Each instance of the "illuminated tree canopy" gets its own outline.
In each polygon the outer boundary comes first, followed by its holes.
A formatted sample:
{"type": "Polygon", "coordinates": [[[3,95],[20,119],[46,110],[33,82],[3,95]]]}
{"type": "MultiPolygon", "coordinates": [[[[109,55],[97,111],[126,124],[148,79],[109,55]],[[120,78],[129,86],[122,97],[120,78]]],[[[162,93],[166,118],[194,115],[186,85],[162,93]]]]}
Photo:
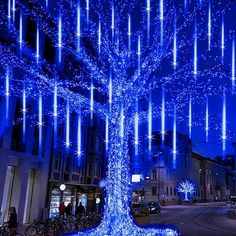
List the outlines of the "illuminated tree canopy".
{"type": "Polygon", "coordinates": [[[185,180],[185,181],[180,182],[178,186],[177,187],[177,191],[180,192],[184,193],[185,195],[184,201],[189,201],[190,199],[188,198],[188,194],[190,194],[190,197],[195,191],[195,185],[191,182],[189,180],[185,180]]]}
{"type": "Polygon", "coordinates": [[[6,99],[6,119],[8,123],[9,101],[12,95],[22,100],[22,118],[16,122],[22,123],[23,134],[25,134],[26,121],[37,124],[39,129],[39,154],[41,154],[42,145],[43,127],[46,117],[54,124],[54,137],[56,141],[58,123],[65,122],[66,128],[65,147],[70,148],[76,147],[77,158],[82,158],[81,141],[81,123],[84,117],[90,116],[91,123],[95,114],[106,122],[105,140],[108,157],[108,169],[106,183],[106,201],[102,223],[96,228],[85,233],[91,235],[177,235],[177,231],[171,227],[142,229],[136,226],[130,214],[130,163],[128,139],[133,134],[136,155],[138,153],[139,139],[138,128],[140,123],[147,122],[149,149],[151,154],[152,130],[152,118],[161,117],[161,130],[162,140],[165,140],[165,117],[173,117],[173,167],[177,158],[176,133],[176,121],[186,119],[184,108],[188,107],[188,124],[190,137],[193,124],[192,116],[192,103],[202,103],[206,108],[197,117],[193,125],[203,127],[208,141],[209,124],[215,118],[208,115],[208,97],[215,95],[223,97],[222,122],[216,127],[222,127],[222,148],[224,152],[227,135],[226,118],[226,96],[234,91],[235,83],[235,75],[234,36],[225,35],[224,24],[224,17],[231,5],[232,1],[196,0],[183,1],[165,0],[152,1],[124,0],[111,1],[99,0],[90,1],[86,0],[61,0],[57,1],[47,0],[28,1],[20,0],[0,2],[0,22],[3,38],[0,44],[1,82],[2,94],[6,99]],[[70,114],[76,114],[78,118],[77,143],[72,143],[70,139],[70,114]],[[27,18],[35,23],[34,41],[26,40],[28,32],[25,26],[27,18]],[[55,52],[55,61],[45,57],[46,39],[55,52]],[[225,42],[232,42],[232,56],[230,61],[225,55],[225,42]],[[153,102],[154,93],[162,93],[162,105],[157,107],[153,102]],[[33,101],[38,107],[37,112],[28,112],[28,103],[33,101]],[[147,111],[141,111],[139,102],[144,99],[149,103],[147,111]],[[226,69],[231,65],[231,76],[226,69]]]}

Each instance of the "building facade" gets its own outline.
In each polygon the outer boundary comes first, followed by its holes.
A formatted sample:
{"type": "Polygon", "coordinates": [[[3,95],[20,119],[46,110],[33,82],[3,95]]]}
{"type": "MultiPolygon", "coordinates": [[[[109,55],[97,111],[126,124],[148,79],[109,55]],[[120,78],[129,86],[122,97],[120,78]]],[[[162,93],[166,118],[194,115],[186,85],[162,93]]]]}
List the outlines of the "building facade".
{"type": "MultiPolygon", "coordinates": [[[[15,206],[17,211],[19,224],[30,223],[37,219],[57,214],[59,202],[63,201],[67,203],[71,202],[74,207],[80,201],[84,204],[87,210],[93,210],[98,207],[95,202],[96,198],[101,197],[102,193],[99,188],[99,184],[104,172],[104,152],[105,140],[104,133],[105,129],[104,122],[100,120],[94,115],[92,120],[89,113],[82,115],[81,139],[82,153],[79,159],[76,153],[77,127],[77,115],[75,111],[70,111],[70,143],[68,148],[64,146],[66,133],[65,114],[59,114],[59,106],[58,111],[58,126],[56,136],[55,132],[53,110],[53,93],[42,97],[42,122],[39,122],[39,107],[38,90],[27,85],[27,89],[33,94],[30,98],[26,97],[26,109],[23,109],[22,94],[17,98],[11,96],[11,90],[16,88],[11,85],[14,78],[23,76],[19,69],[11,68],[9,75],[9,93],[2,92],[0,98],[0,155],[1,159],[0,172],[0,225],[9,218],[9,206],[15,206]],[[58,188],[62,183],[66,185],[66,189],[62,191],[58,188]],[[27,121],[23,125],[23,113],[27,121]]],[[[9,28],[2,24],[0,28],[0,40],[3,44],[11,44],[17,48],[21,57],[36,64],[38,59],[44,59],[48,64],[53,65],[58,76],[65,80],[73,76],[73,69],[82,66],[69,55],[63,56],[59,66],[57,62],[57,53],[50,38],[37,28],[37,20],[23,12],[29,7],[27,3],[24,10],[14,12],[15,20],[9,19],[11,28],[18,30],[20,26],[20,11],[22,15],[22,47],[20,51],[17,39],[10,34],[9,28]],[[36,44],[39,49],[36,56],[36,44]],[[37,31],[39,34],[37,42],[37,31]]],[[[1,86],[5,87],[6,68],[2,65],[0,66],[1,86]]],[[[91,91],[73,87],[73,91],[89,97],[91,91]]],[[[102,102],[104,97],[94,90],[94,101],[102,102]]],[[[0,3],[2,9],[8,9],[8,2],[4,1],[0,3]]],[[[66,98],[58,96],[58,101],[65,102],[66,98]]],[[[53,3],[48,10],[53,14],[53,3]]],[[[52,23],[49,18],[44,20],[48,23],[52,23]]],[[[31,3],[40,7],[36,1],[31,3]]],[[[46,69],[42,68],[52,76],[46,69]]],[[[86,79],[90,77],[88,73],[86,79]]]]}
{"type": "Polygon", "coordinates": [[[181,181],[189,180],[195,184],[195,191],[192,196],[192,198],[202,202],[213,201],[224,201],[232,195],[235,195],[235,177],[234,156],[231,156],[231,163],[227,158],[223,161],[218,161],[215,159],[210,159],[203,156],[192,151],[192,144],[187,135],[177,134],[177,154],[175,164],[173,166],[172,141],[172,132],[167,132],[164,145],[161,141],[161,137],[160,133],[156,132],[153,135],[151,154],[151,156],[147,147],[147,140],[144,136],[140,145],[140,154],[133,157],[132,164],[133,169],[132,174],[141,176],[140,181],[132,183],[132,202],[139,202],[143,201],[148,202],[164,201],[168,204],[175,204],[181,202],[181,197],[176,188],[181,181]]]}

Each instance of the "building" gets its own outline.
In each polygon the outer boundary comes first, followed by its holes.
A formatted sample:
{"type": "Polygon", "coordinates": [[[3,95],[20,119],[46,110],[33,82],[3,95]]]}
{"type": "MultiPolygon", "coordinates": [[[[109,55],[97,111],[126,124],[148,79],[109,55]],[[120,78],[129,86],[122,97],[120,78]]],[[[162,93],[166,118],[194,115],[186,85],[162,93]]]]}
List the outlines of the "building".
{"type": "Polygon", "coordinates": [[[168,204],[177,204],[180,200],[180,196],[177,192],[176,188],[180,182],[186,179],[191,180],[195,186],[195,191],[192,197],[193,198],[203,202],[212,201],[223,201],[235,194],[235,179],[234,156],[228,156],[225,160],[220,162],[215,159],[210,159],[203,156],[192,151],[192,143],[187,135],[177,134],[177,154],[175,164],[173,164],[174,162],[172,151],[172,132],[167,132],[164,145],[161,141],[161,136],[159,132],[154,132],[152,141],[151,156],[148,149],[147,139],[144,136],[140,145],[140,151],[139,155],[133,156],[132,163],[132,175],[140,175],[140,181],[136,182],[133,182],[132,187],[133,196],[132,201],[137,202],[143,201],[147,202],[164,200],[168,204]]]}
{"type": "MultiPolygon", "coordinates": [[[[70,148],[70,150],[66,150],[65,147],[61,146],[56,149],[54,154],[51,159],[49,176],[48,195],[47,199],[50,216],[51,217],[58,213],[58,209],[60,202],[64,201],[66,205],[71,202],[74,211],[76,206],[81,201],[87,211],[96,211],[96,198],[103,198],[103,193],[99,187],[100,182],[104,176],[104,126],[103,122],[95,117],[91,127],[88,120],[83,123],[82,130],[82,141],[83,139],[82,147],[83,153],[79,159],[78,158],[75,148],[70,148]],[[65,183],[66,187],[65,191],[60,191],[60,185],[65,183]]],[[[71,122],[72,129],[76,129],[71,122]]],[[[74,140],[75,144],[76,140],[74,140]]]]}
{"type": "MultiPolygon", "coordinates": [[[[76,112],[70,112],[70,147],[66,148],[64,144],[66,130],[65,119],[58,120],[57,138],[55,143],[54,119],[52,114],[53,106],[53,94],[46,96],[42,96],[42,122],[39,122],[37,91],[29,86],[27,89],[32,91],[35,96],[27,97],[26,106],[25,111],[23,107],[22,94],[18,98],[11,96],[11,89],[17,89],[11,83],[15,77],[21,78],[23,73],[19,69],[10,68],[8,76],[10,81],[9,90],[9,94],[2,93],[0,99],[0,155],[1,159],[0,172],[0,225],[8,219],[10,206],[16,207],[19,224],[30,223],[48,213],[52,216],[57,210],[58,202],[63,201],[75,204],[80,201],[84,204],[87,210],[91,210],[95,208],[95,199],[102,194],[99,188],[99,183],[103,176],[104,170],[104,133],[105,127],[103,122],[94,115],[92,121],[89,114],[84,114],[82,124],[82,146],[83,150],[80,160],[78,160],[75,149],[76,137],[76,124],[77,120],[76,112]],[[67,185],[65,191],[61,191],[59,187],[62,183],[67,185]],[[26,120],[25,127],[22,121],[23,119],[23,114],[25,114],[26,120]]],[[[57,65],[57,54],[51,39],[40,30],[39,42],[36,42],[37,38],[37,19],[28,15],[22,10],[14,12],[15,16],[15,20],[9,19],[12,29],[11,33],[6,24],[0,25],[0,40],[3,45],[11,44],[21,57],[27,58],[28,61],[37,63],[38,58],[43,58],[49,64],[54,64],[59,76],[63,79],[73,77],[73,65],[78,62],[70,55],[63,56],[60,66],[57,65]],[[20,52],[18,38],[13,36],[12,32],[19,29],[20,21],[20,11],[22,14],[22,47],[20,52]],[[36,55],[36,45],[39,45],[39,55],[36,55]]],[[[6,68],[1,64],[0,71],[1,78],[6,78],[6,68]]],[[[105,98],[95,91],[94,96],[94,101],[101,101],[105,98]]],[[[8,2],[4,1],[0,3],[2,9],[8,9],[8,2]]],[[[89,91],[74,91],[89,97],[89,91]]],[[[5,87],[5,80],[1,80],[1,86],[5,87]]],[[[39,7],[39,3],[31,2],[39,7]]],[[[53,10],[52,3],[49,11],[53,10]]],[[[64,100],[61,96],[59,101],[64,100]]],[[[27,9],[28,4],[24,5],[27,9]]]]}

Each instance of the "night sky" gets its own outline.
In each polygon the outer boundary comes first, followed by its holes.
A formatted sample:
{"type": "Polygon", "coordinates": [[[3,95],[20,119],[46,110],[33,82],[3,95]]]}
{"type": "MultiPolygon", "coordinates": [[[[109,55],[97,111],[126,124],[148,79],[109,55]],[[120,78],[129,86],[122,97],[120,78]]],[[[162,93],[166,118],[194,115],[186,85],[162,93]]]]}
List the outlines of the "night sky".
{"type": "MultiPolygon", "coordinates": [[[[209,97],[209,116],[213,116],[216,122],[214,123],[209,122],[209,140],[207,144],[205,141],[205,124],[203,123],[201,129],[198,125],[197,127],[193,125],[192,132],[193,150],[208,157],[213,158],[216,156],[222,155],[221,128],[222,120],[222,108],[223,100],[222,96],[215,96],[217,95],[209,97]]],[[[236,3],[233,1],[230,9],[228,9],[225,15],[225,63],[228,64],[226,68],[228,76],[224,79],[227,84],[231,79],[231,69],[232,47],[232,35],[236,28],[235,21],[236,23],[236,3]]],[[[227,101],[227,124],[226,122],[227,130],[227,135],[226,150],[225,154],[233,154],[234,152],[233,148],[231,143],[236,142],[236,105],[235,107],[236,95],[234,94],[227,94],[226,103],[227,101]]],[[[188,105],[186,105],[186,118],[183,122],[178,122],[177,127],[177,132],[185,134],[188,134],[188,105]]],[[[205,114],[205,105],[193,104],[192,109],[193,123],[194,121],[194,117],[200,113],[205,114]]],[[[155,119],[153,122],[154,130],[161,130],[161,119],[155,119]]],[[[155,95],[155,100],[154,102],[157,106],[161,106],[161,92],[155,95]]],[[[166,130],[172,130],[172,117],[167,118],[166,126],[166,130]]],[[[207,46],[207,40],[199,42],[199,47],[203,47],[207,46]]],[[[214,35],[220,35],[220,32],[214,32],[214,25],[212,29],[213,33],[212,39],[214,44],[214,35]]],[[[220,54],[220,44],[218,52],[213,52],[220,54]]],[[[218,85],[223,86],[223,83],[218,85]]],[[[215,21],[212,19],[213,23],[215,21]]],[[[168,97],[165,99],[168,100],[168,97]]],[[[218,42],[219,45],[219,39],[218,42]]]]}

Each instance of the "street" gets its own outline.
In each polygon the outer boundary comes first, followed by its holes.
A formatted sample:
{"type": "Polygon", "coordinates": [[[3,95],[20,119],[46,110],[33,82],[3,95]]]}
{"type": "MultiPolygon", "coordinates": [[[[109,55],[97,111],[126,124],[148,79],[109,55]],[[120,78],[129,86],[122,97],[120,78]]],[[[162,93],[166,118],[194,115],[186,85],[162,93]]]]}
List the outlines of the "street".
{"type": "Polygon", "coordinates": [[[179,205],[173,206],[167,206],[163,207],[160,214],[151,215],[143,217],[135,217],[135,220],[138,225],[159,224],[170,224],[175,226],[180,230],[181,235],[186,236],[221,236],[225,236],[236,235],[236,219],[230,219],[225,217],[224,215],[228,208],[224,205],[219,203],[213,203],[209,204],[201,204],[194,206],[183,206],[179,205]]]}

